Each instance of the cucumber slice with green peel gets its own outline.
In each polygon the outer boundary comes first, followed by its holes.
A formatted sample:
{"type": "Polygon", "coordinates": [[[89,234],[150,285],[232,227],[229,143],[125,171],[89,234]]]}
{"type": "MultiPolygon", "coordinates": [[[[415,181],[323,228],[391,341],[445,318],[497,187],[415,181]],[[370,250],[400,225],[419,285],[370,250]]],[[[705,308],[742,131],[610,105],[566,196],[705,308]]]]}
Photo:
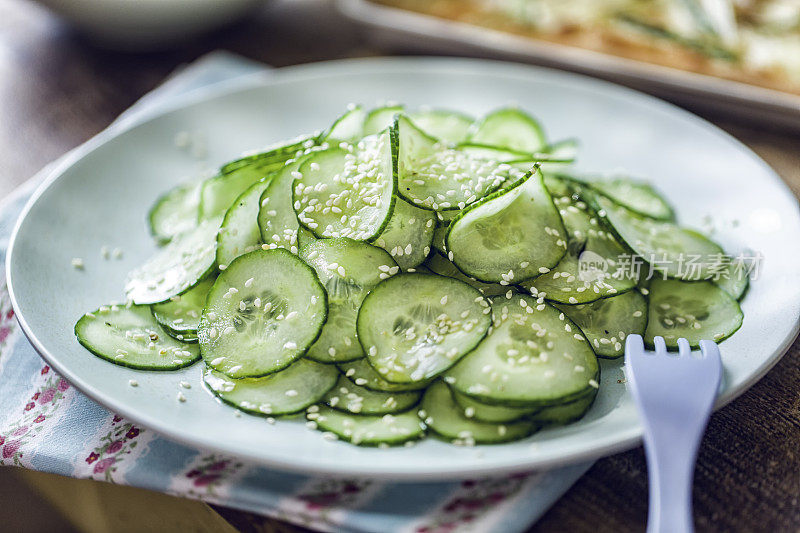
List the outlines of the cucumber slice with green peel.
{"type": "Polygon", "coordinates": [[[435,229],[432,244],[433,249],[444,256],[447,256],[446,241],[446,237],[448,230],[448,225],[442,224],[440,223],[435,229]]]}
{"type": "Polygon", "coordinates": [[[447,144],[457,144],[465,141],[469,133],[469,131],[474,119],[468,115],[454,111],[439,109],[431,109],[418,111],[410,114],[409,117],[421,130],[447,144]]]}
{"type": "Polygon", "coordinates": [[[260,197],[257,221],[260,232],[261,240],[269,249],[282,248],[296,254],[299,248],[298,243],[301,228],[294,210],[291,190],[301,162],[293,162],[286,165],[279,171],[274,174],[269,184],[260,197]]]}
{"type": "Polygon", "coordinates": [[[422,438],[426,430],[413,409],[402,413],[379,415],[352,415],[324,406],[313,406],[308,409],[306,416],[310,422],[314,422],[319,430],[358,446],[393,446],[400,445],[422,438]]]}
{"type": "Polygon", "coordinates": [[[397,273],[399,269],[388,253],[381,249],[365,243],[346,239],[320,239],[302,248],[299,256],[315,270],[320,281],[327,293],[328,309],[327,320],[318,339],[309,349],[306,356],[321,363],[332,363],[350,361],[364,357],[364,353],[357,338],[356,323],[359,308],[367,293],[383,279],[397,273]]]}
{"type": "Polygon", "coordinates": [[[375,108],[367,113],[363,126],[363,136],[375,135],[382,132],[392,126],[395,116],[404,111],[404,106],[400,105],[389,105],[381,107],[375,108]]]}
{"type": "Polygon", "coordinates": [[[547,189],[554,201],[562,197],[571,197],[575,192],[567,180],[559,178],[558,176],[553,174],[543,173],[545,188],[547,189]]]}
{"type": "Polygon", "coordinates": [[[208,366],[233,378],[260,377],[282,370],[304,354],[319,336],[327,315],[326,294],[313,269],[288,251],[282,249],[254,251],[236,258],[219,276],[210,291],[198,328],[198,335],[201,353],[208,366]]]}
{"type": "Polygon", "coordinates": [[[408,392],[384,392],[374,391],[356,385],[342,375],[336,385],[326,394],[322,400],[326,405],[337,410],[362,415],[379,415],[406,411],[417,404],[421,396],[421,392],[416,391],[408,392]]]}
{"type": "Polygon", "coordinates": [[[424,209],[442,211],[461,209],[468,204],[474,202],[499,187],[509,176],[519,172],[509,165],[492,160],[478,158],[459,150],[447,148],[415,126],[408,117],[399,114],[391,130],[397,143],[394,148],[397,161],[398,185],[398,193],[411,204],[424,209]]]}
{"type": "Polygon", "coordinates": [[[489,305],[477,289],[455,279],[426,274],[414,273],[396,275],[378,284],[365,298],[358,313],[357,325],[358,337],[371,365],[385,380],[397,383],[417,382],[435,377],[446,370],[477,345],[486,334],[490,324],[489,305]]]}
{"type": "Polygon", "coordinates": [[[126,296],[135,303],[143,305],[163,302],[186,291],[210,273],[215,265],[217,244],[216,240],[221,220],[217,218],[201,222],[197,227],[172,239],[169,244],[157,252],[146,262],[129,274],[125,287],[126,296]]]}
{"type": "Polygon", "coordinates": [[[436,218],[433,212],[415,207],[398,198],[395,203],[394,210],[387,226],[374,243],[388,252],[402,269],[406,270],[420,265],[430,254],[436,223],[436,218]]]}
{"type": "Polygon", "coordinates": [[[261,151],[247,155],[222,166],[220,170],[220,174],[228,174],[245,167],[249,167],[255,164],[276,163],[282,163],[297,156],[298,152],[302,152],[310,149],[316,145],[317,141],[314,136],[305,135],[288,141],[279,142],[269,146],[261,151]]]}
{"type": "Polygon", "coordinates": [[[333,367],[304,359],[300,359],[283,370],[265,377],[254,379],[233,379],[218,371],[207,369],[204,375],[204,382],[211,392],[224,402],[249,413],[264,416],[278,416],[298,413],[321,400],[336,384],[339,377],[338,371],[333,367]]]}
{"type": "Polygon", "coordinates": [[[167,242],[177,235],[188,231],[196,227],[198,223],[198,215],[201,184],[193,183],[186,183],[172,189],[158,199],[149,212],[148,219],[151,233],[158,241],[163,243],[167,242]]]}
{"type": "Polygon", "coordinates": [[[591,188],[630,210],[647,217],[667,221],[674,220],[674,212],[669,204],[650,184],[625,178],[613,178],[615,179],[595,180],[585,183],[591,188]]]}
{"type": "Polygon", "coordinates": [[[481,403],[470,397],[453,390],[451,392],[456,403],[461,409],[461,413],[467,418],[481,422],[496,423],[504,423],[513,422],[538,412],[540,408],[520,408],[492,405],[481,403]]]}
{"type": "Polygon", "coordinates": [[[640,215],[598,194],[595,200],[600,209],[598,213],[608,222],[622,241],[654,269],[672,278],[688,280],[699,280],[711,277],[721,266],[724,260],[724,253],[721,247],[704,236],[692,230],[681,227],[671,222],[659,221],[640,215]]]}
{"type": "Polygon", "coordinates": [[[567,239],[560,216],[543,184],[541,175],[537,172],[528,174],[510,187],[489,196],[463,210],[457,218],[450,223],[446,239],[446,247],[450,260],[464,273],[482,281],[506,285],[534,277],[556,266],[566,252],[567,239]]]}
{"type": "Polygon", "coordinates": [[[506,286],[503,286],[498,284],[484,283],[469,277],[463,273],[451,262],[438,251],[430,256],[425,264],[433,273],[442,276],[450,277],[471,285],[480,291],[484,296],[491,297],[506,293],[510,289],[506,286]]]}
{"type": "Polygon", "coordinates": [[[173,337],[184,342],[197,342],[197,330],[201,314],[206,302],[207,295],[215,280],[213,277],[208,277],[181,295],[162,303],[152,305],[151,310],[157,322],[173,337]]]}
{"type": "Polygon", "coordinates": [[[578,420],[583,417],[592,405],[596,397],[596,390],[593,391],[584,397],[565,404],[554,406],[546,407],[531,416],[532,420],[546,426],[556,426],[565,425],[578,420]]]}
{"type": "Polygon", "coordinates": [[[743,315],[737,301],[721,288],[708,281],[692,282],[677,280],[656,278],[651,281],[649,288],[648,322],[644,338],[647,345],[652,348],[654,336],[662,336],[668,349],[677,349],[678,338],[686,338],[693,348],[699,347],[699,340],[705,339],[720,342],[738,330],[742,323],[743,315]]]}
{"type": "Polygon", "coordinates": [[[301,165],[293,186],[293,203],[299,222],[319,238],[346,237],[356,240],[369,241],[381,234],[387,226],[394,208],[396,183],[390,138],[387,133],[377,137],[370,137],[361,141],[352,153],[340,147],[310,154],[301,165]]]}
{"type": "Polygon", "coordinates": [[[365,357],[361,359],[337,365],[341,373],[355,384],[370,390],[382,392],[399,392],[419,390],[424,389],[430,384],[431,380],[401,384],[389,382],[383,379],[374,369],[365,357]]]}
{"type": "Polygon", "coordinates": [[[515,162],[529,161],[532,166],[535,161],[530,153],[508,149],[503,147],[469,142],[464,142],[455,147],[462,152],[478,159],[495,161],[504,163],[515,162]]]}
{"type": "Polygon", "coordinates": [[[590,388],[598,386],[599,366],[595,355],[577,325],[554,307],[527,295],[516,293],[510,298],[496,298],[492,305],[494,319],[492,332],[470,353],[444,375],[452,388],[481,402],[496,405],[531,407],[561,404],[586,394],[590,388]]]}
{"type": "Polygon", "coordinates": [[[300,226],[297,233],[297,246],[299,250],[306,246],[318,240],[314,235],[314,234],[305,228],[300,226]]]}
{"type": "Polygon", "coordinates": [[[548,300],[565,304],[575,304],[588,303],[606,297],[625,292],[635,287],[638,279],[630,264],[623,264],[626,260],[630,263],[630,254],[617,240],[615,235],[605,230],[583,202],[576,202],[566,196],[555,200],[569,237],[567,252],[555,267],[532,280],[523,282],[521,286],[535,295],[542,295],[548,300]]]}
{"type": "Polygon", "coordinates": [[[624,355],[624,347],[626,335],[635,334],[643,335],[647,324],[648,306],[647,301],[638,290],[631,290],[619,295],[601,299],[587,304],[573,305],[553,304],[569,318],[576,323],[592,346],[596,356],[604,358],[616,358],[624,355]]]}
{"type": "Polygon", "coordinates": [[[542,151],[548,155],[548,160],[541,161],[540,170],[545,174],[565,171],[576,160],[578,152],[579,144],[579,140],[570,138],[553,143],[544,148],[542,151]]]}
{"type": "Polygon", "coordinates": [[[173,370],[189,366],[200,358],[197,345],[187,344],[175,340],[157,323],[148,306],[113,306],[104,306],[93,312],[85,314],[76,324],[74,331],[80,344],[97,356],[117,365],[143,370],[173,370]]]}
{"type": "Polygon", "coordinates": [[[251,186],[236,199],[226,213],[221,225],[217,238],[216,264],[220,266],[227,266],[232,260],[241,255],[259,248],[261,244],[261,235],[257,218],[260,208],[260,203],[263,192],[270,186],[271,177],[267,177],[251,186]]]}
{"type": "Polygon", "coordinates": [[[332,144],[340,142],[355,143],[359,140],[364,137],[364,124],[367,114],[363,107],[359,106],[352,106],[341,116],[336,120],[328,131],[321,137],[324,141],[332,144]]]}
{"type": "Polygon", "coordinates": [[[502,108],[488,114],[474,124],[469,137],[470,142],[479,143],[503,147],[509,149],[531,153],[542,151],[547,145],[542,127],[535,119],[526,113],[516,108],[502,108]]]}
{"type": "Polygon", "coordinates": [[[455,444],[464,445],[504,443],[522,439],[531,435],[540,427],[530,420],[524,420],[502,424],[483,422],[465,416],[461,407],[456,403],[447,385],[438,380],[427,389],[421,402],[419,414],[429,429],[437,435],[455,444]]]}
{"type": "Polygon", "coordinates": [[[716,274],[712,279],[714,284],[723,289],[736,300],[741,300],[749,285],[748,266],[741,260],[732,259],[728,264],[724,266],[724,270],[717,276],[716,274]]]}

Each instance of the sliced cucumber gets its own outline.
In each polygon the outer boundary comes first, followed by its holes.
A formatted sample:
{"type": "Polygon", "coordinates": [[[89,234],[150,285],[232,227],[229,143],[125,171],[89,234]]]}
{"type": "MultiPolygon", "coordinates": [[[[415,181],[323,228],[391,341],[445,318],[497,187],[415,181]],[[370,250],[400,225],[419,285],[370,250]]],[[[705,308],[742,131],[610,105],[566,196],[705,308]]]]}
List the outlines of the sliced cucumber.
{"type": "Polygon", "coordinates": [[[388,252],[402,269],[414,268],[424,262],[430,253],[436,224],[434,212],[415,207],[401,199],[396,199],[394,210],[387,226],[374,243],[388,252]]]}
{"type": "Polygon", "coordinates": [[[446,242],[446,238],[448,230],[448,225],[440,224],[435,229],[432,244],[433,248],[438,252],[444,256],[447,256],[446,242]]]}
{"type": "Polygon", "coordinates": [[[598,194],[596,201],[601,210],[599,214],[605,218],[624,242],[638,255],[648,262],[652,268],[670,277],[687,280],[696,280],[709,278],[720,269],[724,259],[724,252],[718,245],[695,231],[680,227],[670,222],[657,221],[637,214],[598,194]]]}
{"type": "Polygon", "coordinates": [[[462,409],[454,400],[448,388],[444,383],[437,381],[428,388],[421,402],[420,416],[431,431],[455,444],[465,445],[484,444],[493,444],[514,441],[524,438],[532,434],[538,429],[538,425],[529,420],[499,424],[483,422],[465,416],[462,409]]]}
{"type": "Polygon", "coordinates": [[[414,382],[432,378],[446,370],[477,345],[486,334],[492,319],[484,310],[490,308],[478,290],[453,278],[415,273],[394,276],[378,284],[364,300],[358,314],[357,325],[359,339],[371,365],[387,381],[402,383],[414,382]]]}
{"type": "Polygon", "coordinates": [[[645,343],[651,347],[655,336],[663,337],[668,348],[677,348],[678,338],[686,338],[692,347],[698,347],[700,340],[705,339],[720,342],[738,330],[742,323],[743,315],[737,301],[722,289],[708,281],[690,282],[669,279],[665,280],[657,278],[651,281],[649,288],[649,306],[647,328],[645,334],[645,343]]]}
{"type": "Polygon", "coordinates": [[[318,238],[333,237],[346,237],[358,240],[372,240],[386,228],[394,208],[396,183],[390,138],[388,134],[383,134],[379,137],[370,137],[360,142],[353,153],[341,148],[333,148],[313,154],[307,157],[301,166],[293,187],[293,201],[298,220],[318,238]]]}
{"type": "Polygon", "coordinates": [[[597,391],[593,389],[590,393],[583,397],[568,403],[561,405],[546,407],[535,413],[532,417],[533,421],[549,426],[564,425],[578,420],[584,416],[595,400],[597,391]]]}
{"type": "Polygon", "coordinates": [[[543,184],[541,174],[534,172],[527,175],[508,188],[493,194],[463,210],[459,216],[450,223],[446,239],[446,247],[453,263],[463,272],[482,281],[504,284],[516,283],[536,276],[556,266],[565,253],[567,241],[562,222],[549,194],[543,184]]]}
{"type": "Polygon", "coordinates": [[[149,212],[148,219],[152,235],[161,242],[167,242],[175,236],[188,231],[197,226],[201,184],[189,183],[177,186],[159,198],[149,212]]]}
{"type": "Polygon", "coordinates": [[[328,131],[323,137],[323,140],[333,144],[339,142],[355,143],[364,136],[364,122],[367,114],[362,106],[354,106],[337,119],[328,131]]]}
{"type": "Polygon", "coordinates": [[[556,175],[552,174],[543,173],[544,177],[544,184],[554,201],[563,197],[572,197],[575,193],[568,180],[562,179],[556,175]]]}
{"type": "Polygon", "coordinates": [[[322,401],[332,408],[353,414],[370,415],[379,415],[406,411],[418,403],[421,396],[421,392],[385,392],[373,391],[355,384],[346,378],[342,376],[337,383],[324,397],[322,401]]]}
{"type": "Polygon", "coordinates": [[[398,183],[398,192],[406,200],[418,207],[430,210],[443,211],[460,209],[491,192],[507,179],[509,175],[518,171],[509,165],[475,157],[463,151],[447,148],[419,129],[405,115],[399,115],[391,129],[396,140],[395,155],[397,161],[398,183]]]}
{"type": "Polygon", "coordinates": [[[174,370],[188,366],[200,359],[197,345],[184,344],[172,338],[155,320],[148,306],[114,306],[103,306],[94,312],[85,314],[76,324],[74,331],[80,344],[99,357],[115,364],[131,368],[145,370],[174,370]]]}
{"type": "Polygon", "coordinates": [[[469,133],[470,128],[473,122],[473,118],[460,112],[440,109],[433,109],[429,110],[423,110],[410,114],[411,119],[421,130],[447,144],[457,144],[465,141],[469,133]]]}
{"type": "Polygon", "coordinates": [[[169,244],[157,252],[147,262],[130,273],[126,283],[125,290],[127,297],[137,304],[151,304],[163,302],[174,296],[181,294],[209,274],[215,266],[216,250],[216,239],[220,225],[220,218],[202,221],[197,227],[172,239],[169,244]]]}
{"type": "Polygon", "coordinates": [[[204,375],[204,382],[208,387],[220,400],[246,412],[263,416],[277,416],[298,413],[321,400],[336,384],[339,374],[335,368],[328,365],[323,365],[304,359],[300,359],[281,371],[259,379],[233,379],[218,371],[207,369],[204,375]]]}
{"type": "Polygon", "coordinates": [[[350,362],[337,365],[342,374],[352,382],[367,389],[375,391],[392,392],[400,392],[418,390],[424,389],[430,384],[430,380],[402,384],[389,382],[383,379],[373,368],[365,357],[364,358],[350,362]]]}
{"type": "Polygon", "coordinates": [[[374,415],[352,415],[323,406],[317,409],[313,407],[309,408],[306,416],[310,422],[314,422],[319,430],[332,433],[341,439],[360,446],[390,446],[399,445],[423,437],[425,433],[423,425],[413,410],[396,414],[374,415]]]}
{"type": "Polygon", "coordinates": [[[298,152],[302,152],[312,148],[317,142],[316,137],[306,135],[288,141],[284,141],[276,143],[267,147],[262,151],[245,156],[221,166],[220,174],[228,174],[245,167],[251,167],[256,164],[275,163],[282,163],[296,156],[298,152]]]}
{"type": "Polygon", "coordinates": [[[198,336],[202,355],[208,366],[233,378],[260,377],[281,370],[303,355],[318,337],[327,316],[326,294],[313,269],[285,249],[257,250],[236,258],[219,276],[210,291],[198,328],[198,336]]]}
{"type": "Polygon", "coordinates": [[[644,335],[647,322],[647,301],[638,290],[631,290],[620,295],[601,299],[588,304],[574,305],[553,304],[559,309],[578,326],[591,344],[597,357],[614,358],[624,355],[625,336],[632,334],[644,335]]]}
{"type": "Polygon", "coordinates": [[[492,306],[494,321],[492,332],[469,354],[445,374],[452,388],[484,403],[510,406],[531,407],[561,404],[586,394],[590,388],[597,387],[599,367],[596,357],[577,325],[557,309],[545,303],[523,294],[516,294],[509,298],[496,298],[492,306]]]}
{"type": "Polygon", "coordinates": [[[568,197],[560,197],[555,200],[568,235],[568,243],[567,252],[555,267],[533,280],[521,283],[523,287],[531,291],[535,295],[542,295],[549,300],[566,304],[588,303],[609,296],[627,291],[636,286],[639,277],[632,275],[630,264],[624,264],[626,258],[630,262],[630,255],[613,234],[605,230],[599,223],[593,212],[589,212],[585,203],[568,197]]]}
{"type": "Polygon", "coordinates": [[[736,300],[740,300],[748,288],[749,284],[748,268],[742,260],[733,259],[729,261],[719,276],[714,276],[713,282],[718,286],[724,290],[736,300]]]}
{"type": "Polygon", "coordinates": [[[227,173],[223,172],[216,176],[204,182],[201,191],[199,214],[201,220],[224,215],[237,198],[252,185],[268,176],[272,173],[282,168],[289,157],[288,153],[286,159],[273,160],[269,159],[247,158],[250,162],[234,168],[227,173]]]}
{"type": "Polygon", "coordinates": [[[453,390],[452,392],[455,402],[461,409],[461,413],[466,417],[481,422],[496,423],[504,423],[516,421],[524,417],[527,417],[539,411],[539,408],[521,408],[484,404],[470,397],[453,390]]]}
{"type": "Polygon", "coordinates": [[[181,295],[166,302],[152,305],[151,310],[157,322],[171,335],[184,342],[197,342],[197,330],[201,314],[206,302],[207,295],[215,280],[213,277],[208,277],[181,295]]]}
{"type": "Polygon", "coordinates": [[[619,204],[641,215],[661,220],[674,220],[674,214],[671,207],[650,184],[623,178],[592,181],[590,186],[619,204]]]}
{"type": "Polygon", "coordinates": [[[400,105],[389,105],[381,107],[375,108],[369,111],[364,121],[363,132],[364,136],[374,135],[382,132],[391,126],[394,120],[395,115],[404,111],[404,106],[400,105]]]}
{"type": "Polygon", "coordinates": [[[476,288],[485,296],[490,297],[506,293],[510,289],[506,286],[490,283],[484,283],[471,278],[460,271],[456,266],[440,253],[436,252],[429,257],[425,264],[432,272],[439,275],[453,278],[466,283],[476,288]]]}
{"type": "Polygon", "coordinates": [[[271,177],[267,177],[251,186],[236,199],[226,213],[221,225],[217,238],[216,263],[221,266],[227,266],[232,260],[241,255],[257,249],[261,243],[261,236],[257,218],[259,213],[262,194],[270,185],[271,177]]]}
{"type": "Polygon", "coordinates": [[[294,210],[292,196],[292,186],[301,162],[293,162],[286,165],[279,171],[274,174],[267,188],[260,197],[257,221],[260,230],[261,240],[269,248],[283,248],[297,254],[300,225],[294,210]]]}
{"type": "Polygon", "coordinates": [[[344,362],[362,358],[364,354],[356,335],[356,320],[361,302],[370,290],[383,279],[398,271],[398,267],[387,252],[365,243],[346,239],[320,239],[302,248],[299,256],[313,268],[327,293],[328,309],[327,319],[318,340],[310,347],[306,355],[313,360],[324,363],[344,362]]]}
{"type": "Polygon", "coordinates": [[[503,108],[490,113],[475,123],[469,138],[471,142],[487,144],[530,153],[543,151],[546,146],[545,136],[541,126],[535,119],[526,113],[516,108],[503,108]]]}

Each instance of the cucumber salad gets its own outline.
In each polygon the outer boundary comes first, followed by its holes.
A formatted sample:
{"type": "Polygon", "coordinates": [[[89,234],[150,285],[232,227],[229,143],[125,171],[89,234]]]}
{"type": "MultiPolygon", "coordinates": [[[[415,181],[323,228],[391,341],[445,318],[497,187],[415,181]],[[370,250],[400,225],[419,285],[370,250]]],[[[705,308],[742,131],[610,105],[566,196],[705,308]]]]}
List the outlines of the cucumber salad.
{"type": "Polygon", "coordinates": [[[180,185],[158,199],[148,214],[151,231],[160,251],[127,276],[125,304],[103,306],[81,317],[74,329],[80,343],[99,358],[137,370],[170,371],[202,361],[206,389],[241,412],[268,417],[298,415],[326,438],[370,446],[408,445],[429,434],[459,445],[499,443],[525,438],[541,428],[574,422],[590,409],[600,385],[600,359],[621,358],[627,334],[642,334],[650,345],[658,335],[675,349],[678,338],[723,340],[738,330],[743,318],[738,302],[748,287],[740,265],[707,237],[677,224],[672,208],[650,185],[626,177],[594,178],[570,172],[578,148],[575,140],[549,141],[538,121],[517,108],[502,108],[477,119],[457,112],[389,105],[373,109],[353,105],[326,131],[294,139],[224,165],[214,178],[180,185]]]}

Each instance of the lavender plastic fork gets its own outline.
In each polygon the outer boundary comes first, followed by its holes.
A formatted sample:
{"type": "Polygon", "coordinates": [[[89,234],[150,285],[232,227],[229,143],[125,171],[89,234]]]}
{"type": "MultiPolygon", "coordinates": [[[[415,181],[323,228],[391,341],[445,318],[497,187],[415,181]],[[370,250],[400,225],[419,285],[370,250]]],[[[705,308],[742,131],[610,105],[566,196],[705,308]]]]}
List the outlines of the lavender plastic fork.
{"type": "Polygon", "coordinates": [[[679,353],[668,353],[662,337],[654,337],[655,352],[645,350],[641,335],[629,335],[626,341],[625,358],[627,378],[644,425],[644,440],[649,478],[649,502],[648,533],[689,533],[693,531],[692,508],[692,485],[695,462],[700,441],[706,427],[720,384],[722,368],[718,346],[712,341],[699,341],[702,355],[692,354],[688,340],[678,339],[679,353]]]}

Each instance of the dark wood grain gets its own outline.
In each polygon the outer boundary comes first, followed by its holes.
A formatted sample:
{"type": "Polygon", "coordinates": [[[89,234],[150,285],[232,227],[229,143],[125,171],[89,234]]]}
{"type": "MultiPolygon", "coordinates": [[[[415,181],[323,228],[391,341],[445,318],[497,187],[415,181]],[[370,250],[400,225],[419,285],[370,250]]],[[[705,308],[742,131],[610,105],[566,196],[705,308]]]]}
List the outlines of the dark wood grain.
{"type": "MultiPolygon", "coordinates": [[[[0,198],[33,174],[45,164],[100,131],[135,100],[154,87],[176,67],[214,49],[223,48],[277,66],[354,56],[405,53],[409,50],[371,45],[368,36],[334,13],[330,6],[311,1],[273,2],[248,21],[186,44],[178,50],[145,54],[126,54],[102,50],[78,37],[46,11],[22,0],[0,0],[0,198]]],[[[796,343],[778,365],[749,391],[713,416],[700,451],[694,497],[699,531],[800,531],[800,343],[796,343]]],[[[602,459],[531,529],[536,532],[585,531],[593,533],[643,531],[646,517],[647,479],[642,448],[602,459]]],[[[800,139],[798,135],[740,123],[725,117],[708,117],[747,144],[776,169],[794,192],[800,196],[800,139]]],[[[218,509],[221,514],[240,529],[248,531],[297,531],[301,529],[236,511],[218,509]]]]}

